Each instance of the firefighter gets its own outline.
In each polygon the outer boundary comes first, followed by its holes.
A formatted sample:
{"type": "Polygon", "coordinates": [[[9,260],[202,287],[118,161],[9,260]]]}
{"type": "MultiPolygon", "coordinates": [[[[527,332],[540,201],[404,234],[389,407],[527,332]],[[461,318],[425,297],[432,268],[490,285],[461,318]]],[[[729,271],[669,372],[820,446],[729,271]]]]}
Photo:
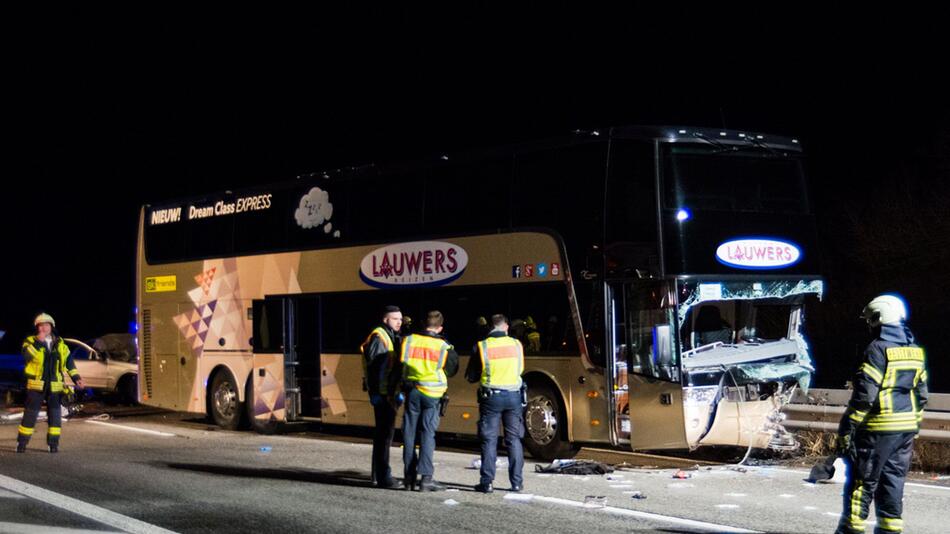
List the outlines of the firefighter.
{"type": "Polygon", "coordinates": [[[435,436],[446,402],[447,378],[455,375],[458,370],[458,356],[452,345],[447,342],[442,335],[444,319],[440,311],[431,311],[427,314],[424,333],[407,335],[402,341],[401,358],[403,382],[406,395],[402,430],[404,447],[403,456],[405,477],[403,483],[405,489],[410,490],[417,488],[421,491],[440,491],[446,488],[433,480],[434,471],[433,456],[435,445],[435,436]],[[421,475],[421,480],[416,487],[416,475],[421,475]],[[419,452],[415,448],[417,438],[419,443],[419,452]]]}
{"type": "Polygon", "coordinates": [[[26,379],[27,393],[24,415],[18,431],[17,453],[24,453],[32,436],[38,415],[44,401],[47,405],[48,424],[47,445],[50,453],[57,453],[61,431],[62,407],[60,397],[64,390],[63,374],[66,370],[77,387],[83,389],[85,385],[74,363],[67,346],[55,332],[55,321],[49,314],[41,313],[34,318],[35,333],[24,340],[21,350],[25,360],[24,374],[26,379]]]}
{"type": "Polygon", "coordinates": [[[877,512],[876,533],[902,533],[902,497],[904,481],[910,466],[914,440],[918,432],[927,398],[927,370],[924,350],[915,344],[914,336],[906,324],[907,312],[903,301],[894,295],[882,295],[873,299],[863,310],[862,317],[876,337],[865,350],[865,358],[855,378],[852,397],[839,425],[836,450],[849,464],[849,474],[844,493],[844,507],[836,533],[863,533],[872,498],[877,512]]]}
{"type": "Polygon", "coordinates": [[[524,322],[525,328],[525,338],[529,354],[536,354],[540,352],[541,348],[541,337],[534,320],[531,316],[527,316],[524,322]]]}
{"type": "Polygon", "coordinates": [[[520,492],[523,488],[523,450],[521,440],[524,435],[524,385],[521,375],[524,370],[524,352],[521,342],[508,336],[509,325],[504,315],[498,314],[492,316],[493,329],[486,338],[476,344],[465,374],[466,379],[471,383],[480,382],[478,393],[479,410],[478,433],[481,444],[480,482],[474,488],[477,492],[492,493],[495,474],[499,425],[504,423],[504,440],[508,452],[510,488],[512,492],[520,492]]]}
{"type": "Polygon", "coordinates": [[[396,357],[395,350],[399,346],[400,338],[399,332],[403,321],[401,310],[396,306],[384,306],[381,324],[372,331],[360,347],[363,358],[365,388],[368,392],[375,416],[371,474],[371,480],[377,487],[389,489],[396,487],[397,483],[392,477],[390,465],[390,449],[392,444],[397,406],[392,400],[398,392],[398,378],[394,379],[392,374],[396,357]]]}

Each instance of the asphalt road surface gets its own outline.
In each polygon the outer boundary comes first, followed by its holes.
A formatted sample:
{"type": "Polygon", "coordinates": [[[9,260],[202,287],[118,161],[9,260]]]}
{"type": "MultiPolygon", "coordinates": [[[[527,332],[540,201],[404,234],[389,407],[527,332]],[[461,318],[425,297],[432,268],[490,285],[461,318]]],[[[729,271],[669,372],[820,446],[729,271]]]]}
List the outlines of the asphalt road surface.
{"type": "MultiPolygon", "coordinates": [[[[28,453],[15,454],[16,423],[0,424],[0,532],[379,532],[416,534],[430,532],[558,532],[781,532],[812,533],[833,531],[841,506],[842,485],[804,483],[805,471],[784,468],[707,466],[688,472],[689,479],[674,478],[676,469],[630,469],[603,476],[552,475],[536,473],[534,461],[527,461],[525,491],[520,494],[508,493],[507,468],[499,468],[495,494],[485,495],[472,491],[479,473],[471,467],[477,449],[441,448],[436,453],[436,478],[449,486],[449,492],[426,493],[373,489],[369,483],[370,443],[361,437],[306,433],[265,436],[253,433],[222,431],[184,415],[154,412],[102,421],[75,420],[65,423],[60,454],[52,455],[45,451],[45,423],[40,423],[28,453]]],[[[947,532],[943,511],[950,509],[950,487],[916,482],[906,486],[905,532],[947,532]]],[[[401,449],[392,448],[394,473],[402,472],[401,449]]]]}

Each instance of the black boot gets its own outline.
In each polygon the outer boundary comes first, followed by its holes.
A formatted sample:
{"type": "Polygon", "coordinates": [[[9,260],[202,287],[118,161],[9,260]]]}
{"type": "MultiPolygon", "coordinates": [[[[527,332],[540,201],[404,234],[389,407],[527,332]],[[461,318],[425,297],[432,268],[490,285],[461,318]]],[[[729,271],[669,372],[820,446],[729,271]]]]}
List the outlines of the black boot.
{"type": "Polygon", "coordinates": [[[444,491],[446,488],[432,479],[432,476],[423,476],[419,486],[419,491],[425,492],[429,492],[444,491]]]}
{"type": "Polygon", "coordinates": [[[19,442],[17,443],[16,452],[19,453],[24,453],[26,452],[27,444],[26,442],[19,442]]]}

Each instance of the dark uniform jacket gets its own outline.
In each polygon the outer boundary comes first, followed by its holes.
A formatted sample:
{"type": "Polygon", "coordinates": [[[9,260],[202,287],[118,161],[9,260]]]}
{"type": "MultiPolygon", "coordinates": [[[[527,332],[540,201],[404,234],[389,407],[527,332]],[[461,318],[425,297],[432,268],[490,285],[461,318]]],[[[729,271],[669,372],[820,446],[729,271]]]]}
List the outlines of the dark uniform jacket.
{"type": "Polygon", "coordinates": [[[878,338],[871,342],[865,351],[865,359],[854,379],[854,388],[849,405],[839,425],[839,435],[848,435],[858,428],[873,433],[917,432],[928,396],[926,362],[923,350],[914,343],[914,336],[906,325],[883,325],[878,338]]]}
{"type": "Polygon", "coordinates": [[[400,336],[387,326],[383,325],[380,327],[387,332],[392,342],[393,351],[388,350],[385,344],[378,335],[372,335],[368,343],[364,348],[363,356],[366,364],[366,385],[370,395],[378,395],[394,394],[397,390],[397,385],[400,378],[398,372],[397,357],[395,353],[400,345],[401,341],[400,336]]]}

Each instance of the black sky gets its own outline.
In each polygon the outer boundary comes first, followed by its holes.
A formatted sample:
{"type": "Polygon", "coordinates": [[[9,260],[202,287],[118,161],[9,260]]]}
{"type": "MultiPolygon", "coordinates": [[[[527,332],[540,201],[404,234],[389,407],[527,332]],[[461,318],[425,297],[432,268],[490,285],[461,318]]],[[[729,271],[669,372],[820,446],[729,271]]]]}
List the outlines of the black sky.
{"type": "MultiPolygon", "coordinates": [[[[132,310],[135,224],[141,204],[190,194],[288,179],[303,173],[350,164],[401,159],[563,133],[572,129],[627,124],[680,124],[752,130],[800,137],[809,157],[812,197],[820,221],[831,302],[820,318],[827,327],[854,315],[873,293],[913,285],[915,327],[931,336],[926,345],[949,348],[939,337],[950,268],[941,262],[950,238],[919,227],[921,208],[940,226],[940,200],[949,201],[950,109],[940,77],[946,66],[936,18],[924,13],[765,13],[751,8],[703,13],[682,8],[663,13],[633,7],[621,13],[594,12],[568,6],[529,6],[517,11],[473,4],[446,11],[398,11],[367,7],[344,13],[82,13],[10,18],[18,37],[12,38],[4,113],[7,130],[0,229],[5,255],[0,326],[18,337],[39,309],[51,311],[67,333],[83,338],[126,329],[132,310]],[[890,198],[895,230],[878,248],[858,231],[872,228],[881,199],[890,198]],[[910,258],[898,268],[882,267],[881,256],[910,258]],[[900,250],[906,244],[933,250],[930,255],[900,250]]],[[[861,332],[842,337],[819,331],[828,382],[839,386],[855,358],[861,332]]]]}

